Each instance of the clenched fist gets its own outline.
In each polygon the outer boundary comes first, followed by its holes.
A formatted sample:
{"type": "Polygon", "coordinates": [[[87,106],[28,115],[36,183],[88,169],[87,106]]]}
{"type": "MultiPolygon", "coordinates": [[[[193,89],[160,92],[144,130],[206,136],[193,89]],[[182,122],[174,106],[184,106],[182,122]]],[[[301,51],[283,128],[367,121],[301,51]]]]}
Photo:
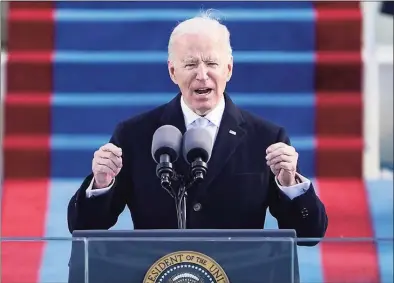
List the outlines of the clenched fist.
{"type": "Polygon", "coordinates": [[[267,164],[282,186],[291,186],[296,184],[295,180],[298,158],[298,154],[294,147],[288,145],[280,142],[281,143],[276,143],[268,147],[266,152],[267,154],[266,158],[267,164]]]}
{"type": "Polygon", "coordinates": [[[114,177],[118,175],[122,167],[122,149],[118,147],[111,143],[108,143],[100,148],[94,153],[94,157],[92,163],[92,171],[95,179],[94,188],[99,188],[97,189],[108,187],[111,183],[114,177]]]}

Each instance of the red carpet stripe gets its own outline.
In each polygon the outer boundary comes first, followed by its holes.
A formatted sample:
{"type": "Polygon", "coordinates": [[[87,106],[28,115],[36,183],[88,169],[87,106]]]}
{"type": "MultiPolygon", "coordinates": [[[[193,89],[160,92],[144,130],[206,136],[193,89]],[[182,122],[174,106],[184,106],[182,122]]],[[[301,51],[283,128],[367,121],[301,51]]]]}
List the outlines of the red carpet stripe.
{"type": "Polygon", "coordinates": [[[323,20],[328,21],[335,21],[339,20],[344,21],[361,20],[361,14],[359,10],[353,9],[340,10],[334,9],[326,9],[324,10],[319,10],[317,14],[317,20],[319,21],[323,20]]]}
{"type": "Polygon", "coordinates": [[[45,149],[49,147],[50,146],[49,137],[47,136],[43,136],[33,135],[35,136],[27,135],[16,135],[10,136],[10,135],[4,138],[4,144],[3,142],[4,149],[27,149],[25,148],[32,149],[45,149]]]}
{"type": "Polygon", "coordinates": [[[29,105],[33,106],[40,105],[45,105],[49,107],[51,102],[51,94],[45,93],[39,93],[41,94],[33,93],[8,93],[8,96],[6,97],[5,104],[8,105],[19,105],[17,106],[25,105],[29,105]]]}
{"type": "Polygon", "coordinates": [[[361,18],[354,18],[350,21],[339,19],[334,26],[324,15],[337,14],[360,14],[360,8],[359,3],[349,3],[334,1],[332,2],[314,2],[316,18],[316,48],[317,60],[315,70],[315,91],[317,100],[316,107],[316,134],[319,144],[327,142],[332,143],[331,139],[336,142],[340,137],[357,142],[344,144],[342,149],[340,144],[329,146],[330,150],[326,151],[327,146],[322,146],[316,153],[317,177],[350,178],[362,178],[362,154],[363,148],[362,137],[363,133],[362,128],[362,103],[357,103],[362,101],[362,72],[361,43],[361,18]],[[336,106],[334,99],[328,98],[327,94],[333,94],[343,93],[348,97],[353,96],[358,98],[346,98],[346,103],[342,103],[345,99],[338,97],[336,106]],[[347,164],[338,164],[338,160],[346,160],[347,164]],[[337,32],[340,27],[341,32],[337,32]]]}
{"type": "MultiPolygon", "coordinates": [[[[329,217],[329,225],[326,238],[348,238],[373,237],[373,232],[365,187],[362,180],[362,153],[364,148],[362,126],[362,85],[361,28],[361,11],[359,2],[332,1],[326,2],[315,2],[316,14],[316,51],[318,55],[316,69],[316,88],[317,106],[316,133],[318,137],[317,162],[317,169],[319,193],[326,206],[329,217]],[[337,94],[343,92],[345,98],[329,94],[337,94]],[[340,137],[348,142],[338,142],[340,137]]],[[[346,242],[326,242],[321,245],[324,281],[332,283],[340,283],[349,282],[353,283],[364,282],[375,283],[379,282],[379,274],[377,253],[374,243],[370,242],[346,242]]]]}
{"type": "Polygon", "coordinates": [[[317,141],[316,158],[316,174],[322,178],[355,178],[351,176],[362,175],[362,157],[361,153],[363,149],[363,143],[361,138],[351,139],[353,138],[340,139],[336,137],[328,138],[324,138],[318,137],[317,141]]]}
{"type": "Polygon", "coordinates": [[[316,63],[319,64],[328,64],[341,65],[351,63],[360,63],[361,57],[361,56],[360,52],[339,52],[319,51],[321,52],[316,52],[316,63]]]}
{"type": "MultiPolygon", "coordinates": [[[[363,132],[363,121],[362,117],[363,105],[362,96],[360,92],[341,92],[329,92],[320,92],[316,94],[316,128],[318,131],[319,140],[322,137],[348,137],[352,139],[357,138],[362,142],[363,132]]],[[[359,154],[361,157],[363,147],[359,147],[359,154]]],[[[362,175],[353,175],[350,177],[360,176],[362,175]]]]}
{"type": "Polygon", "coordinates": [[[12,63],[13,62],[40,62],[38,63],[45,62],[52,62],[53,56],[52,52],[28,52],[24,51],[26,52],[15,52],[9,53],[7,58],[8,62],[12,63]]]}
{"type": "Polygon", "coordinates": [[[20,21],[24,22],[31,21],[53,21],[54,19],[54,14],[51,8],[38,9],[34,9],[34,13],[33,14],[31,9],[16,8],[18,9],[10,9],[8,16],[9,20],[10,21],[14,22],[15,21],[20,21]]]}
{"type": "MultiPolygon", "coordinates": [[[[48,197],[50,170],[50,158],[49,137],[51,129],[49,103],[39,107],[25,102],[30,100],[16,102],[17,98],[11,98],[11,103],[7,103],[12,93],[39,94],[42,101],[49,101],[52,90],[52,76],[51,55],[54,43],[53,1],[41,2],[18,1],[9,3],[8,32],[8,40],[7,83],[5,116],[5,141],[16,134],[22,139],[11,139],[4,148],[4,178],[2,202],[2,217],[1,233],[3,237],[44,237],[48,197]],[[22,51],[31,54],[41,54],[37,59],[30,56],[17,56],[22,51]],[[33,18],[46,22],[36,23],[33,18]]],[[[37,241],[35,242],[8,242],[2,244],[1,265],[1,282],[14,283],[34,283],[39,281],[39,274],[45,242],[37,241]]]]}
{"type": "MultiPolygon", "coordinates": [[[[47,200],[49,184],[48,180],[5,180],[3,187],[2,208],[2,229],[1,233],[2,237],[42,237],[44,233],[45,223],[45,213],[47,210],[47,200]]],[[[30,282],[38,282],[39,270],[41,262],[43,249],[45,243],[41,241],[29,242],[11,242],[2,243],[2,248],[1,259],[2,267],[1,282],[11,283],[30,282]]]]}
{"type": "MultiPolygon", "coordinates": [[[[329,217],[329,225],[326,238],[336,238],[341,237],[346,238],[355,237],[353,238],[366,237],[370,238],[374,237],[370,216],[365,186],[362,180],[355,179],[343,180],[345,179],[331,180],[318,179],[319,193],[326,206],[329,217]]],[[[336,283],[342,283],[346,282],[357,283],[379,283],[379,270],[377,253],[375,244],[371,242],[325,242],[321,246],[323,256],[322,259],[325,282],[336,283]]]]}
{"type": "Polygon", "coordinates": [[[363,140],[362,138],[336,137],[319,137],[317,140],[317,148],[320,149],[329,149],[350,150],[359,150],[363,148],[363,140]]]}
{"type": "Polygon", "coordinates": [[[330,108],[330,110],[333,106],[338,107],[343,107],[347,108],[348,106],[361,107],[362,107],[362,98],[360,93],[350,93],[346,92],[342,93],[340,92],[336,92],[338,93],[320,93],[316,95],[316,103],[317,107],[326,108],[330,108]]]}

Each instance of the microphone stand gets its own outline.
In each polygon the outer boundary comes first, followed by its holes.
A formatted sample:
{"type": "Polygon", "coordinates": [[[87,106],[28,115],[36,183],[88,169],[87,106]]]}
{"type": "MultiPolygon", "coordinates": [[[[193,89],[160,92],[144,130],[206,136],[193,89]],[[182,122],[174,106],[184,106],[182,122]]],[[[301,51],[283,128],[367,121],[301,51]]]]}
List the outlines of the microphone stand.
{"type": "Polygon", "coordinates": [[[195,182],[194,178],[190,181],[186,182],[184,176],[177,174],[173,172],[172,176],[165,176],[166,174],[161,175],[161,184],[162,188],[166,190],[171,196],[175,200],[176,214],[177,212],[178,229],[186,229],[187,225],[186,226],[187,218],[187,191],[195,182]],[[180,185],[178,191],[175,191],[171,184],[171,180],[180,181],[180,185]]]}
{"type": "Polygon", "coordinates": [[[187,201],[187,191],[184,182],[181,182],[181,184],[179,188],[177,197],[175,199],[177,209],[178,227],[180,229],[186,229],[186,221],[187,215],[186,211],[187,201]]]}
{"type": "Polygon", "coordinates": [[[177,216],[178,224],[178,229],[186,229],[187,215],[187,193],[188,189],[196,183],[201,182],[206,172],[207,166],[205,162],[201,160],[201,158],[195,160],[191,165],[191,179],[187,181],[184,176],[176,173],[172,166],[172,164],[169,160],[168,157],[164,156],[160,163],[157,164],[156,171],[157,176],[159,177],[162,188],[166,190],[171,196],[175,200],[175,204],[177,216]],[[180,181],[180,185],[178,191],[175,191],[171,184],[171,181],[180,181]]]}
{"type": "Polygon", "coordinates": [[[184,181],[184,177],[182,176],[178,176],[179,179],[181,179],[181,183],[178,190],[178,194],[176,198],[176,202],[178,222],[178,228],[181,229],[186,229],[187,213],[187,192],[190,187],[196,182],[193,178],[191,181],[187,182],[184,181]]]}

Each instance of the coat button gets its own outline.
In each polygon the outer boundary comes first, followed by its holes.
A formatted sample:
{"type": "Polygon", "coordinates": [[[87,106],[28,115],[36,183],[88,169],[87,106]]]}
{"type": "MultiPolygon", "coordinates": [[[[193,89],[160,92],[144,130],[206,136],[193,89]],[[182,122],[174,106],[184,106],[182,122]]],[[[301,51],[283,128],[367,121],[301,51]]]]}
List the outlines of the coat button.
{"type": "Polygon", "coordinates": [[[309,214],[309,213],[308,209],[304,208],[301,210],[302,218],[306,219],[309,214]]]}
{"type": "Polygon", "coordinates": [[[200,203],[196,203],[195,205],[194,203],[193,210],[197,212],[198,211],[200,211],[202,206],[201,205],[200,203]]]}

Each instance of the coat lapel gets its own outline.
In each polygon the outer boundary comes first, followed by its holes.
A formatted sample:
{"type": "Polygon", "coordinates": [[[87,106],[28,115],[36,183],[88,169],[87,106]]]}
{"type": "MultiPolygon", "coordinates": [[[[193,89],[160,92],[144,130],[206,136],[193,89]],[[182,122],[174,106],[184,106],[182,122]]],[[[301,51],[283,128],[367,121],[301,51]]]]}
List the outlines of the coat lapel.
{"type": "MultiPolygon", "coordinates": [[[[179,129],[183,135],[186,130],[185,121],[180,102],[181,95],[180,93],[166,105],[162,114],[159,127],[163,125],[172,125],[179,129]]],[[[181,153],[180,154],[177,161],[173,165],[177,173],[185,176],[188,172],[188,166],[181,153]]]]}
{"type": "Polygon", "coordinates": [[[179,94],[164,106],[164,110],[161,116],[160,120],[160,124],[163,125],[172,125],[176,127],[184,134],[186,130],[184,117],[182,111],[180,102],[181,94],[179,94]]]}
{"type": "Polygon", "coordinates": [[[204,181],[197,186],[196,191],[197,195],[202,196],[207,190],[216,177],[218,176],[235,151],[242,141],[245,135],[245,129],[243,128],[244,120],[239,110],[230,99],[226,93],[225,96],[225,108],[222,119],[212,152],[211,158],[208,163],[208,170],[204,181]]]}

